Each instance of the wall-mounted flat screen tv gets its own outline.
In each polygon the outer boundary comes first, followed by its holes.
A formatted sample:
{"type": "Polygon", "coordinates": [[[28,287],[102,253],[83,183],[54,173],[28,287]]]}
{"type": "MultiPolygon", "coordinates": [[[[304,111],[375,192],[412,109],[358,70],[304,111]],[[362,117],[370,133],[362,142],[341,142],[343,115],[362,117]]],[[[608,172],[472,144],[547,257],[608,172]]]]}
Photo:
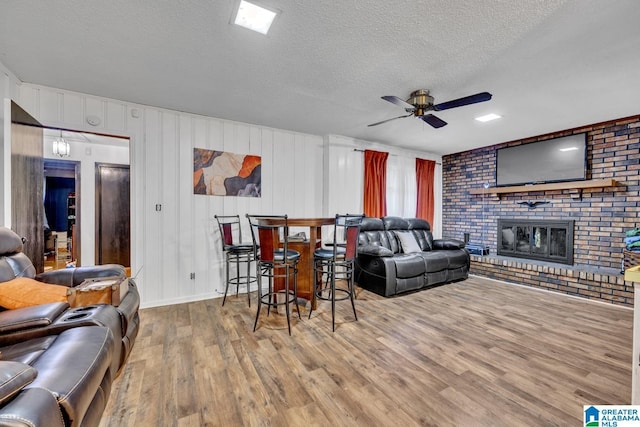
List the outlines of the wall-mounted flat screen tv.
{"type": "Polygon", "coordinates": [[[504,186],[582,180],[586,180],[586,133],[574,135],[515,146],[497,149],[496,186],[504,186]]]}

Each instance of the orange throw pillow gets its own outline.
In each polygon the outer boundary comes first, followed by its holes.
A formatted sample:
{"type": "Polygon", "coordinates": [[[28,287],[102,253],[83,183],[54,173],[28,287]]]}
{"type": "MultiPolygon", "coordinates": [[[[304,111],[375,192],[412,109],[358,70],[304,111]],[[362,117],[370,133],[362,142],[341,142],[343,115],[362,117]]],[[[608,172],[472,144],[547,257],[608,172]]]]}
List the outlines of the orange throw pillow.
{"type": "Polygon", "coordinates": [[[67,302],[67,287],[63,286],[43,283],[30,278],[20,277],[4,282],[0,282],[0,306],[9,309],[13,309],[55,302],[67,302]]]}

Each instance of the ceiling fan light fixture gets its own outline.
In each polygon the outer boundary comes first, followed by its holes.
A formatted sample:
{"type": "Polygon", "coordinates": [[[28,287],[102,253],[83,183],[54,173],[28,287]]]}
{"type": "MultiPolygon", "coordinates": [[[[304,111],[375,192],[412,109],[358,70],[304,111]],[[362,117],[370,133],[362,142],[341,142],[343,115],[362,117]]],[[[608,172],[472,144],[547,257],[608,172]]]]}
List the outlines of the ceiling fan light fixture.
{"type": "MultiPolygon", "coordinates": [[[[407,101],[408,103],[413,105],[425,110],[429,107],[433,107],[434,98],[430,94],[428,90],[421,89],[414,91],[410,94],[410,98],[407,101]]],[[[422,115],[426,112],[422,111],[424,112],[415,115],[422,115]]]]}
{"type": "Polygon", "coordinates": [[[278,12],[264,8],[253,3],[241,0],[237,9],[234,21],[235,24],[260,33],[266,35],[268,32],[278,12]]]}
{"type": "Polygon", "coordinates": [[[495,120],[501,118],[502,116],[492,113],[482,116],[476,117],[475,120],[482,122],[487,122],[495,120]]]}

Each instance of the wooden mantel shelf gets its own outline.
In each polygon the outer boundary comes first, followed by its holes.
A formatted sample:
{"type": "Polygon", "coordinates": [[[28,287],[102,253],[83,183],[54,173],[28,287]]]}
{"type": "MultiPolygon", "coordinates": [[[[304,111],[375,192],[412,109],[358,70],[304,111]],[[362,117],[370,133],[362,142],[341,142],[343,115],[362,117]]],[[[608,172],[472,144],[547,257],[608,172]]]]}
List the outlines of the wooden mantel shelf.
{"type": "Polygon", "coordinates": [[[595,180],[586,180],[565,182],[542,184],[523,185],[519,186],[491,187],[486,189],[482,188],[474,188],[469,190],[469,193],[478,195],[487,194],[494,194],[496,195],[508,193],[518,193],[544,191],[563,190],[567,189],[572,190],[580,190],[588,188],[602,188],[618,186],[619,182],[614,179],[599,179],[595,180]]]}

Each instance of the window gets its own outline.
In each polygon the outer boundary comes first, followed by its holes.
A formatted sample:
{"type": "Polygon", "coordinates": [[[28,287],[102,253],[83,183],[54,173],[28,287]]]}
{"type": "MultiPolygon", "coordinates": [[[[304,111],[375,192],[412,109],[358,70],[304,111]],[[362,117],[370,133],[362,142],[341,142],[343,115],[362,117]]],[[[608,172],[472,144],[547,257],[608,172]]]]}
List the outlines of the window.
{"type": "Polygon", "coordinates": [[[387,215],[409,218],[415,217],[416,213],[416,196],[417,192],[415,162],[415,157],[406,157],[398,155],[390,155],[387,162],[387,176],[386,187],[387,215]]]}

